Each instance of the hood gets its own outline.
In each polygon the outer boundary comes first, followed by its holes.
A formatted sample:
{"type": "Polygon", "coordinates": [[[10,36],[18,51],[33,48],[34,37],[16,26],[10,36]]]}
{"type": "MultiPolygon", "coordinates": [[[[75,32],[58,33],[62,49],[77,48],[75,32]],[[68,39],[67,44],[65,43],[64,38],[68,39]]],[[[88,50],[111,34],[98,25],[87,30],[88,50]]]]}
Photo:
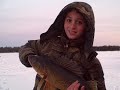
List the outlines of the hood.
{"type": "Polygon", "coordinates": [[[40,41],[43,42],[50,39],[50,38],[55,37],[61,35],[62,31],[63,33],[64,27],[64,23],[65,17],[68,11],[72,9],[77,9],[82,15],[85,20],[86,24],[86,28],[85,37],[84,49],[86,52],[90,52],[92,50],[93,46],[94,37],[95,29],[95,23],[93,11],[90,5],[84,2],[74,2],[72,3],[71,3],[65,6],[58,15],[54,22],[50,27],[47,32],[44,33],[40,35],[40,41]]]}

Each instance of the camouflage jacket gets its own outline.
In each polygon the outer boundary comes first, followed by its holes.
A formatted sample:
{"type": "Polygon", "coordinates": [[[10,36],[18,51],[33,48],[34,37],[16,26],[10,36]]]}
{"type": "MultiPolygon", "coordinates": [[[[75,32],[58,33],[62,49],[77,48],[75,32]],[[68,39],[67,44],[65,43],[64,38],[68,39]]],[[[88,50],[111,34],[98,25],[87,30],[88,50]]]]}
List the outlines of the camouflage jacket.
{"type": "MultiPolygon", "coordinates": [[[[19,52],[19,56],[21,61],[25,66],[30,67],[31,67],[31,66],[28,61],[28,56],[31,55],[39,55],[43,54],[53,58],[56,59],[63,61],[60,59],[71,60],[77,62],[79,66],[81,72],[79,72],[76,70],[74,70],[78,75],[82,73],[82,74],[86,81],[89,81],[93,79],[97,81],[98,86],[98,90],[107,90],[105,89],[104,76],[103,71],[101,65],[99,61],[96,57],[93,57],[90,63],[86,64],[88,63],[82,61],[81,56],[82,58],[82,54],[80,50],[80,49],[77,48],[75,47],[77,46],[62,43],[61,41],[61,37],[56,37],[58,38],[51,39],[51,40],[46,42],[42,44],[40,44],[40,40],[37,40],[29,41],[26,45],[22,46],[19,52]],[[85,69],[88,68],[89,68],[89,71],[85,69]],[[85,65],[82,65],[83,64],[85,65]]],[[[37,73],[36,78],[36,80],[34,90],[38,90],[36,89],[38,86],[42,86],[40,87],[45,89],[42,90],[57,90],[57,88],[56,88],[51,85],[50,86],[50,82],[51,81],[42,83],[44,85],[39,85],[37,84],[41,84],[40,82],[41,78],[37,73]]],[[[66,63],[62,62],[60,63],[64,64],[66,63]]],[[[81,51],[82,49],[81,47],[81,51]]]]}

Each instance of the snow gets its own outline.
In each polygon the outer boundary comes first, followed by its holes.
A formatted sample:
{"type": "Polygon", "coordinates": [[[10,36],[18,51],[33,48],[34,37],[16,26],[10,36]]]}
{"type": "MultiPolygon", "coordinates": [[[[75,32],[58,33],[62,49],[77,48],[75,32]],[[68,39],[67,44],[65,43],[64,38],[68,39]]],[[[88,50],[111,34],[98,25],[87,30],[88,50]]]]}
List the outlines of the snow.
{"type": "Polygon", "coordinates": [[[24,67],[20,62],[18,55],[18,53],[0,53],[0,90],[32,90],[32,89],[34,85],[36,72],[31,68],[24,67]]]}
{"type": "Polygon", "coordinates": [[[98,57],[102,65],[104,71],[105,77],[105,79],[107,90],[120,90],[120,51],[108,51],[104,52],[98,52],[99,56],[98,54],[98,57]]]}
{"type": "MultiPolygon", "coordinates": [[[[35,82],[35,77],[36,73],[32,68],[28,68],[22,65],[20,62],[18,53],[0,53],[0,90],[32,90],[35,82]]],[[[107,90],[120,90],[120,69],[119,71],[120,67],[120,51],[100,51],[99,53],[98,51],[98,56],[97,56],[101,63],[104,71],[105,77],[105,79],[107,90]]]]}

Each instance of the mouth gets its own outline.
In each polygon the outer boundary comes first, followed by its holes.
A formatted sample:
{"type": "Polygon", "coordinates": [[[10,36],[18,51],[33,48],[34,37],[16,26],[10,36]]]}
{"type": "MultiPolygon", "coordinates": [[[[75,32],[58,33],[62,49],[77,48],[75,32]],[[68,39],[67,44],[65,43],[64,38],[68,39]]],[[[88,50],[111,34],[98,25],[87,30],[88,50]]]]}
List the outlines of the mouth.
{"type": "Polygon", "coordinates": [[[77,32],[75,31],[69,31],[70,35],[76,35],[77,32]]]}

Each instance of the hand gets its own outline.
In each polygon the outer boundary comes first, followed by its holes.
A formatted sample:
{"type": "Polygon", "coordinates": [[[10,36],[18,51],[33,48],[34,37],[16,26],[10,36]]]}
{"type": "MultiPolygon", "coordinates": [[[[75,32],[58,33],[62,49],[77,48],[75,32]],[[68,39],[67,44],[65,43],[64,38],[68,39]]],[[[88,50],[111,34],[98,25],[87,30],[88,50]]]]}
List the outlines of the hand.
{"type": "MultiPolygon", "coordinates": [[[[76,81],[70,85],[67,89],[68,90],[78,90],[80,86],[80,83],[77,81],[76,81]]],[[[84,86],[82,86],[80,90],[85,90],[84,86]]]]}

